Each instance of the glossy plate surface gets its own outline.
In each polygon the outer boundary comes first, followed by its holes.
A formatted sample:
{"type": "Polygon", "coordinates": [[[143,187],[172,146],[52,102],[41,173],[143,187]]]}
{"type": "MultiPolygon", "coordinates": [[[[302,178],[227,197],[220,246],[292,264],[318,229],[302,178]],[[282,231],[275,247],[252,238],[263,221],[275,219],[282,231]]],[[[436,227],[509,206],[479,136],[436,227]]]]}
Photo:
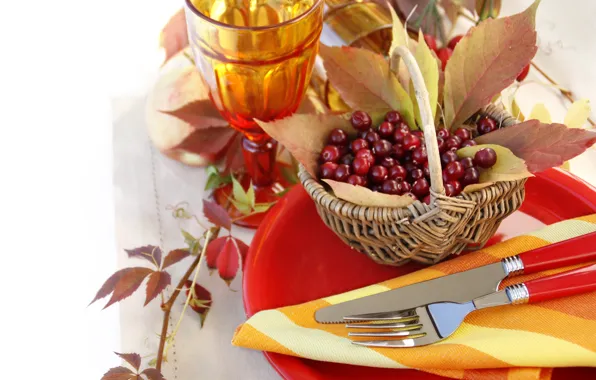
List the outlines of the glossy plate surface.
{"type": "MultiPolygon", "coordinates": [[[[352,250],[341,242],[321,221],[311,200],[301,186],[295,186],[268,214],[259,228],[252,242],[246,261],[243,286],[245,309],[248,317],[261,310],[301,303],[376,283],[422,268],[421,264],[409,264],[402,267],[391,267],[378,265],[364,255],[352,250]]],[[[530,179],[526,186],[526,199],[520,210],[506,219],[497,233],[487,244],[492,244],[539,228],[544,225],[579,216],[596,213],[596,188],[563,171],[551,169],[530,179]]],[[[428,380],[445,378],[419,371],[374,368],[315,361],[272,353],[264,353],[268,360],[284,379],[301,380],[328,379],[387,379],[428,380]]],[[[553,379],[596,379],[596,368],[567,368],[554,370],[553,379]]]]}

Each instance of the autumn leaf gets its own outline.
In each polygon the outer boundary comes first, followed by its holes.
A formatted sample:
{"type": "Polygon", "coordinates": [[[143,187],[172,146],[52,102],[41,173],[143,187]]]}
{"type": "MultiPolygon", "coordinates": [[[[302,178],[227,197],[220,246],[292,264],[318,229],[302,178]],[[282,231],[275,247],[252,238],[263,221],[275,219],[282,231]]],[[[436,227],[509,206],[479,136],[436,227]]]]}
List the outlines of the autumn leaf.
{"type": "Polygon", "coordinates": [[[176,117],[186,122],[196,128],[203,129],[214,127],[226,127],[230,124],[226,120],[221,117],[221,115],[213,105],[210,99],[200,99],[189,102],[183,105],[179,108],[171,110],[162,110],[163,113],[176,117]]]}
{"type": "Polygon", "coordinates": [[[116,285],[122,276],[128,268],[126,268],[116,272],[106,280],[102,286],[99,290],[94,298],[89,305],[92,304],[98,300],[103,298],[112,293],[116,285]]]}
{"type": "Polygon", "coordinates": [[[176,249],[169,252],[164,259],[162,267],[162,269],[164,269],[180,261],[185,258],[190,256],[190,251],[187,249],[176,249]]]}
{"type": "Polygon", "coordinates": [[[144,306],[145,306],[161,293],[171,282],[171,277],[169,273],[165,271],[156,271],[150,274],[146,289],[146,300],[144,306]]]}
{"type": "Polygon", "coordinates": [[[353,109],[376,110],[396,110],[400,112],[408,124],[414,129],[414,121],[413,106],[408,94],[401,85],[396,76],[390,69],[389,64],[384,57],[369,50],[350,47],[331,47],[320,45],[320,54],[323,59],[328,78],[331,84],[338,92],[344,101],[353,109]]]}
{"type": "Polygon", "coordinates": [[[475,11],[475,0],[443,0],[439,3],[443,8],[447,17],[453,25],[459,16],[459,12],[463,9],[468,9],[473,15],[475,11]]]}
{"type": "Polygon", "coordinates": [[[365,187],[359,186],[354,186],[346,183],[326,179],[322,180],[327,183],[332,189],[336,197],[352,203],[364,206],[387,207],[400,208],[405,207],[413,203],[414,201],[411,197],[385,194],[373,191],[365,187]]]}
{"type": "Polygon", "coordinates": [[[533,107],[529,116],[528,119],[535,119],[541,122],[542,123],[551,123],[552,121],[550,113],[546,107],[543,103],[538,103],[533,107]]]}
{"type": "Polygon", "coordinates": [[[492,183],[502,181],[514,181],[533,176],[528,170],[523,159],[517,157],[508,149],[502,146],[491,144],[485,144],[461,148],[456,153],[461,158],[470,157],[474,157],[475,153],[484,148],[490,148],[496,151],[497,159],[496,163],[490,169],[480,169],[480,184],[487,183],[492,183]]]}
{"type": "Polygon", "coordinates": [[[444,107],[446,126],[451,129],[456,128],[481,108],[490,102],[493,97],[511,84],[520,72],[530,61],[537,51],[535,25],[535,14],[539,1],[537,1],[524,12],[509,17],[494,19],[488,19],[473,28],[460,40],[447,64],[445,72],[444,107]]]}
{"type": "Polygon", "coordinates": [[[476,0],[476,5],[475,9],[480,21],[490,18],[497,18],[500,12],[501,6],[501,0],[476,0]]]}
{"type": "Polygon", "coordinates": [[[146,376],[148,380],[166,380],[163,376],[157,369],[153,368],[148,368],[144,370],[141,373],[146,376]]]}
{"type": "Polygon", "coordinates": [[[339,128],[353,135],[356,133],[348,119],[339,115],[327,114],[311,115],[313,114],[295,114],[289,117],[271,122],[266,122],[256,121],[265,132],[284,146],[306,169],[313,177],[317,177],[318,157],[325,144],[328,136],[332,129],[339,128]]]}
{"type": "Polygon", "coordinates": [[[590,115],[591,111],[590,103],[588,99],[581,99],[573,102],[568,111],[565,117],[564,122],[565,125],[570,128],[583,128],[588,119],[590,115]]]}
{"type": "Polygon", "coordinates": [[[222,227],[230,231],[232,222],[230,217],[227,211],[221,206],[214,202],[207,200],[203,199],[203,211],[206,218],[212,223],[217,226],[222,227]]]}
{"type": "Polygon", "coordinates": [[[231,173],[236,172],[243,168],[245,163],[243,154],[242,143],[243,138],[241,134],[237,134],[228,148],[224,160],[224,173],[228,174],[231,173]]]}
{"type": "MultiPolygon", "coordinates": [[[[189,304],[192,310],[199,314],[201,321],[202,326],[206,317],[212,305],[212,297],[210,292],[202,286],[195,283],[193,288],[193,292],[190,299],[189,304]]],[[[186,292],[186,296],[188,297],[192,285],[192,281],[189,280],[185,282],[186,292]]]]}
{"type": "Polygon", "coordinates": [[[228,238],[229,237],[219,237],[219,238],[212,240],[208,245],[206,249],[206,259],[207,267],[212,270],[217,268],[217,260],[220,253],[228,238]]]}
{"type": "MultiPolygon", "coordinates": [[[[410,39],[406,30],[402,24],[393,7],[389,7],[390,12],[392,17],[392,42],[391,46],[389,50],[389,57],[392,57],[394,52],[397,47],[402,46],[408,46],[410,39]]],[[[397,68],[392,67],[393,71],[397,68]]]]}
{"type": "Polygon", "coordinates": [[[144,246],[132,249],[125,249],[125,253],[126,252],[129,258],[141,258],[147,260],[158,268],[161,262],[162,252],[160,248],[156,246],[150,245],[146,245],[148,246],[144,246]]]}
{"type": "Polygon", "coordinates": [[[240,250],[234,238],[228,238],[222,248],[218,256],[217,261],[217,267],[219,275],[229,286],[231,282],[235,277],[237,273],[240,266],[240,262],[241,258],[240,254],[240,250]]]}
{"type": "Polygon", "coordinates": [[[135,379],[137,375],[130,369],[125,367],[120,366],[112,368],[102,376],[101,380],[130,380],[135,379]]]}
{"type": "Polygon", "coordinates": [[[115,352],[116,356],[117,355],[130,364],[134,369],[138,371],[141,364],[141,358],[139,354],[135,353],[119,353],[115,352]]]}
{"type": "Polygon", "coordinates": [[[555,123],[550,124],[542,123],[537,120],[529,120],[506,128],[502,128],[476,138],[477,144],[496,144],[508,148],[516,156],[524,160],[530,172],[534,173],[543,171],[549,168],[561,165],[566,161],[581,154],[589,147],[596,143],[596,132],[575,128],[568,128],[564,125],[555,123]]]}
{"type": "MultiPolygon", "coordinates": [[[[422,74],[428,93],[433,119],[435,118],[438,98],[439,67],[437,61],[431,52],[424,39],[422,32],[420,32],[419,35],[418,43],[415,54],[415,58],[422,74]]],[[[410,95],[415,108],[415,114],[416,120],[419,126],[422,126],[422,122],[420,112],[412,85],[411,86],[410,95]]]]}
{"type": "Polygon", "coordinates": [[[189,44],[185,14],[184,10],[182,7],[170,18],[160,33],[160,46],[164,48],[165,52],[165,61],[167,61],[177,53],[185,48],[189,44]]]}
{"type": "Polygon", "coordinates": [[[440,37],[442,40],[446,34],[444,24],[440,16],[436,11],[436,0],[431,5],[429,0],[393,0],[393,2],[403,17],[401,18],[406,19],[411,14],[409,25],[416,30],[421,29],[424,33],[440,37]],[[428,8],[430,4],[430,9],[428,8]]]}
{"type": "MultiPolygon", "coordinates": [[[[140,285],[147,276],[154,271],[152,269],[141,267],[132,267],[130,268],[125,268],[117,272],[106,281],[98,293],[104,294],[109,286],[112,285],[112,277],[117,276],[118,278],[113,287],[108,291],[106,295],[112,293],[112,296],[108,302],[104,307],[104,309],[116,302],[121,301],[131,295],[140,285]]],[[[97,295],[94,301],[98,299],[97,295]]]]}

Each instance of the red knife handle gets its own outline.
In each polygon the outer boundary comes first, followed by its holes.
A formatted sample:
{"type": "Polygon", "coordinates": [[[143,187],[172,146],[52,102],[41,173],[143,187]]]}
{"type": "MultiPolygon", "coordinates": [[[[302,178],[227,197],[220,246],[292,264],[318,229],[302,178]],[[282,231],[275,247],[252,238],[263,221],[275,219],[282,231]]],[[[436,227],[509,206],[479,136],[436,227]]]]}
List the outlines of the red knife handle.
{"type": "Polygon", "coordinates": [[[596,264],[588,266],[546,277],[529,281],[522,284],[513,285],[506,288],[509,297],[513,304],[526,303],[526,302],[533,303],[594,291],[596,291],[596,264]]]}
{"type": "Polygon", "coordinates": [[[596,261],[596,231],[573,238],[532,250],[519,255],[523,266],[523,273],[528,274],[567,266],[596,261]]]}

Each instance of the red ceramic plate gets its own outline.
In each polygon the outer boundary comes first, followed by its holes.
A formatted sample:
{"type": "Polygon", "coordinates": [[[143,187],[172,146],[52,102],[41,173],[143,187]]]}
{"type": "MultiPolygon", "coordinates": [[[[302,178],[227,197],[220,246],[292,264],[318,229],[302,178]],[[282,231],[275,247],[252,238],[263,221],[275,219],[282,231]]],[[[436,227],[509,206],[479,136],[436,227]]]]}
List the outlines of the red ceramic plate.
{"type": "MultiPolygon", "coordinates": [[[[270,211],[258,230],[252,242],[246,261],[243,286],[245,310],[248,316],[262,310],[301,303],[379,282],[419,269],[420,265],[414,264],[398,267],[381,266],[343,244],[322,222],[316,212],[313,202],[300,186],[296,186],[270,211]]],[[[563,171],[551,169],[530,179],[526,186],[526,199],[519,211],[507,218],[489,244],[537,229],[543,225],[596,212],[596,188],[563,171]]],[[[308,380],[321,379],[390,379],[427,380],[444,378],[419,371],[374,368],[308,360],[272,353],[264,353],[268,360],[284,379],[308,380]]],[[[596,369],[579,368],[555,369],[554,379],[596,379],[596,369]]]]}

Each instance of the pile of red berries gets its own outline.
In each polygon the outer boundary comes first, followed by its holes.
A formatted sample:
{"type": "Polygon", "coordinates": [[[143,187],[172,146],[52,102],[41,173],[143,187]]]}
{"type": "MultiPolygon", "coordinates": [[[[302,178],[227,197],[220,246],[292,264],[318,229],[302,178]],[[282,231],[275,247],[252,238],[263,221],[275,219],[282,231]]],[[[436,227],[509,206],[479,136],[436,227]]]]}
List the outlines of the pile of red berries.
{"type": "MultiPolygon", "coordinates": [[[[371,117],[364,111],[355,111],[351,117],[351,124],[358,132],[354,139],[350,139],[346,132],[340,129],[333,129],[328,138],[327,144],[320,153],[320,178],[345,182],[357,186],[364,186],[372,190],[388,194],[405,195],[429,203],[430,199],[429,193],[430,189],[428,158],[422,131],[412,131],[397,111],[391,111],[386,114],[385,119],[377,128],[373,128],[371,117]]],[[[463,147],[476,145],[469,129],[459,128],[452,134],[445,128],[437,130],[437,139],[443,170],[443,180],[447,196],[457,196],[466,185],[478,183],[481,168],[490,168],[495,164],[497,157],[493,149],[487,148],[479,150],[473,158],[459,159],[455,151],[463,147]]]]}

